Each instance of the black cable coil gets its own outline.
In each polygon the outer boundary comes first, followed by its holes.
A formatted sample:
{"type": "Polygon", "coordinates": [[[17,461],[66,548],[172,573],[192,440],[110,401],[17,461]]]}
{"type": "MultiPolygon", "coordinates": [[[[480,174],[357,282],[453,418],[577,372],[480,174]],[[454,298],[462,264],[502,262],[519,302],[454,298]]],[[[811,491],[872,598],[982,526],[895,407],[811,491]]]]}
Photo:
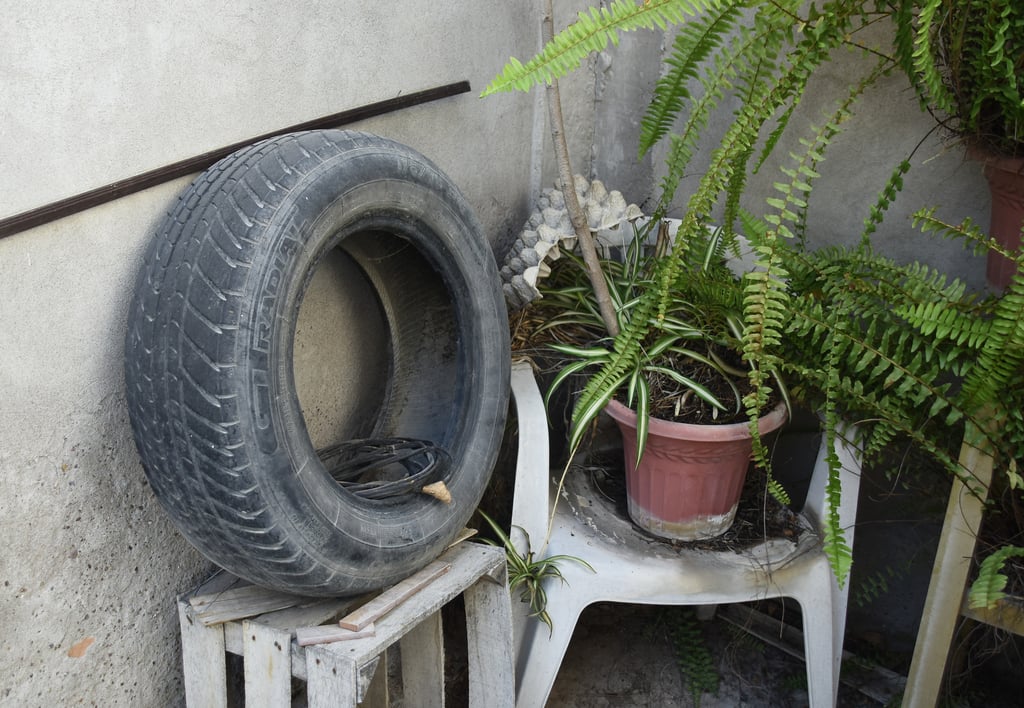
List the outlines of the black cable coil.
{"type": "Polygon", "coordinates": [[[439,481],[446,481],[451,465],[451,457],[446,451],[429,441],[407,438],[353,439],[318,450],[317,455],[329,473],[346,490],[366,500],[380,500],[420,491],[425,485],[439,481]],[[374,479],[372,474],[389,472],[386,468],[396,464],[404,468],[404,474],[394,479],[374,479]]]}

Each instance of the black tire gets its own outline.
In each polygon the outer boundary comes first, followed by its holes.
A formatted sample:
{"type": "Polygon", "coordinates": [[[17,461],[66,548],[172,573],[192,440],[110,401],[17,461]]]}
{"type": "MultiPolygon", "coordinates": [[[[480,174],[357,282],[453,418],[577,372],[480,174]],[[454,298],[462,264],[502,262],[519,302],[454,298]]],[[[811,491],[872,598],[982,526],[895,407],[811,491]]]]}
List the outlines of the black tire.
{"type": "Polygon", "coordinates": [[[500,444],[508,402],[509,352],[505,308],[493,255],[468,204],[447,177],[421,154],[381,137],[346,131],[313,131],[266,140],[227,157],[195,180],[164,220],[149,245],[128,318],[126,349],[127,400],[135,439],[151,486],[181,532],[211,561],[254,583],[288,592],[324,596],[356,593],[395,583],[437,557],[469,520],[486,486],[500,444]],[[389,343],[387,374],[376,409],[349,423],[349,437],[405,437],[429,440],[450,453],[450,505],[419,493],[371,502],[342,489],[321,464],[310,440],[295,389],[292,358],[296,320],[303,295],[319,263],[339,248],[361,271],[376,294],[389,343]]]}

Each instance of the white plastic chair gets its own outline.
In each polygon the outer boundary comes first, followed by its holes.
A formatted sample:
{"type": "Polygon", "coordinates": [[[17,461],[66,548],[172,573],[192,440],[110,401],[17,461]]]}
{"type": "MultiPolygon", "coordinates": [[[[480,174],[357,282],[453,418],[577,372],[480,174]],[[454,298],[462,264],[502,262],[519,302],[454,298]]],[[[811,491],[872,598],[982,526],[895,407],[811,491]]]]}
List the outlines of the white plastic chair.
{"type": "MultiPolygon", "coordinates": [[[[542,400],[529,361],[513,362],[512,385],[519,424],[518,458],[513,509],[513,539],[521,553],[531,541],[538,557],[566,554],[585,559],[597,573],[569,561],[558,566],[568,582],[547,581],[547,610],[553,622],[553,632],[534,618],[527,618],[528,606],[513,600],[517,623],[517,707],[539,708],[545,704],[581,612],[587,606],[600,601],[660,605],[713,605],[785,596],[797,600],[802,610],[810,706],[834,706],[837,694],[849,585],[839,588],[821,548],[818,522],[824,509],[827,472],[823,450],[819,450],[802,516],[808,528],[796,543],[782,539],[770,540],[743,552],[707,552],[675,548],[640,531],[607,500],[590,490],[584,475],[569,473],[546,547],[541,547],[548,532],[554,480],[549,472],[548,426],[542,400]]],[[[851,545],[859,486],[860,458],[850,446],[838,449],[843,468],[841,521],[851,545]]]]}

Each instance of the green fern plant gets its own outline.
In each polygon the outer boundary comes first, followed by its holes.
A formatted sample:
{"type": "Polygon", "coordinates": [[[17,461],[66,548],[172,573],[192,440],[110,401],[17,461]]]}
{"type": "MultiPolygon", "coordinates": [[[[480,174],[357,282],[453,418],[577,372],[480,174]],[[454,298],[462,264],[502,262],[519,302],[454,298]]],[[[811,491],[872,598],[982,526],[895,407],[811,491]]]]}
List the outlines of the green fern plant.
{"type": "Polygon", "coordinates": [[[695,610],[690,607],[681,607],[665,611],[670,639],[675,651],[677,662],[685,684],[689,689],[693,704],[699,708],[704,693],[717,694],[721,678],[714,657],[706,640],[695,610]]]}
{"type": "Polygon", "coordinates": [[[997,155],[1024,156],[1024,5],[1014,0],[899,0],[896,4],[898,21],[896,51],[902,66],[911,78],[923,104],[936,110],[942,123],[975,146],[997,155]]]}
{"type": "Polygon", "coordinates": [[[969,605],[973,608],[993,608],[1007,595],[1003,592],[1009,580],[1002,571],[1007,561],[1011,558],[1024,558],[1024,547],[1014,546],[1005,546],[984,559],[979,568],[978,577],[972,585],[968,595],[969,605]]]}
{"type": "MultiPolygon", "coordinates": [[[[511,61],[484,93],[541,85],[573,70],[589,54],[617,41],[620,32],[674,24],[678,29],[651,103],[641,121],[640,154],[667,140],[667,159],[654,212],[655,222],[671,212],[683,176],[694,171],[702,176],[686,200],[675,241],[645,264],[643,285],[628,301],[628,316],[597,358],[578,350],[577,370],[593,369],[575,407],[573,436],[577,436],[616,389],[635,380],[635,372],[651,365],[651,338],[673,319],[681,284],[691,279],[693,262],[702,251],[712,214],[720,214],[721,241],[734,250],[741,232],[750,243],[756,266],[738,281],[739,315],[735,329],[750,389],[743,402],[755,441],[755,459],[766,465],[767,456],[757,436],[756,422],[777,373],[790,382],[794,396],[821,409],[827,440],[835,446],[841,418],[860,422],[865,455],[871,455],[900,435],[910,439],[957,475],[967,475],[943,445],[952,427],[988,431],[976,443],[1001,452],[1007,460],[1024,458],[1022,411],[999,404],[1006,391],[1024,383],[1024,279],[1017,277],[1001,298],[973,298],[961,284],[923,266],[895,264],[872,251],[871,237],[899,190],[910,163],[901,159],[866,213],[862,243],[852,248],[808,252],[803,243],[807,210],[821,163],[864,91],[880,77],[903,69],[923,97],[939,97],[931,106],[951,95],[943,74],[932,72],[935,41],[951,6],[981,5],[974,0],[837,0],[808,4],[794,0],[613,0],[606,8],[587,11],[528,62],[511,61]],[[748,178],[776,150],[812,75],[842,47],[867,51],[878,60],[850,89],[829,118],[804,136],[761,214],[748,214],[740,206],[748,178]],[[733,118],[705,164],[691,166],[710,115],[727,95],[738,102],[733,118]],[[893,22],[897,42],[890,52],[859,46],[858,30],[881,21],[893,22]]],[[[831,454],[828,494],[832,510],[825,522],[825,543],[834,570],[841,583],[849,571],[851,554],[835,511],[840,496],[837,455],[831,454]]],[[[998,81],[1010,82],[1005,71],[1023,55],[1011,39],[1019,24],[1011,0],[992,3],[1003,43],[986,50],[998,81]]],[[[980,250],[1000,248],[970,223],[946,224],[925,208],[915,216],[915,227],[936,237],[957,239],[980,250]]],[[[699,294],[688,293],[689,303],[699,304],[699,294]]]]}

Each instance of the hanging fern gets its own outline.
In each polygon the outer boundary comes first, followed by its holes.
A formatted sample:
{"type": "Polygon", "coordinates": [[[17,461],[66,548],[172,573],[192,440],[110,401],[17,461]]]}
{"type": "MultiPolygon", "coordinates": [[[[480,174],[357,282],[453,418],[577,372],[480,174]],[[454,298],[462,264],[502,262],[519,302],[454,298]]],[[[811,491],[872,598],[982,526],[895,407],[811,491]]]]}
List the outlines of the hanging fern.
{"type": "Polygon", "coordinates": [[[912,166],[909,160],[903,159],[893,171],[875,203],[870,209],[868,217],[864,220],[864,229],[862,233],[862,239],[865,243],[883,221],[885,213],[894,201],[903,187],[903,179],[912,166]]]}
{"type": "Polygon", "coordinates": [[[939,119],[955,132],[968,138],[973,144],[1001,155],[1019,155],[1024,153],[1024,57],[1024,5],[1015,0],[897,0],[893,10],[896,23],[896,56],[917,92],[922,105],[940,112],[939,119]]]}

